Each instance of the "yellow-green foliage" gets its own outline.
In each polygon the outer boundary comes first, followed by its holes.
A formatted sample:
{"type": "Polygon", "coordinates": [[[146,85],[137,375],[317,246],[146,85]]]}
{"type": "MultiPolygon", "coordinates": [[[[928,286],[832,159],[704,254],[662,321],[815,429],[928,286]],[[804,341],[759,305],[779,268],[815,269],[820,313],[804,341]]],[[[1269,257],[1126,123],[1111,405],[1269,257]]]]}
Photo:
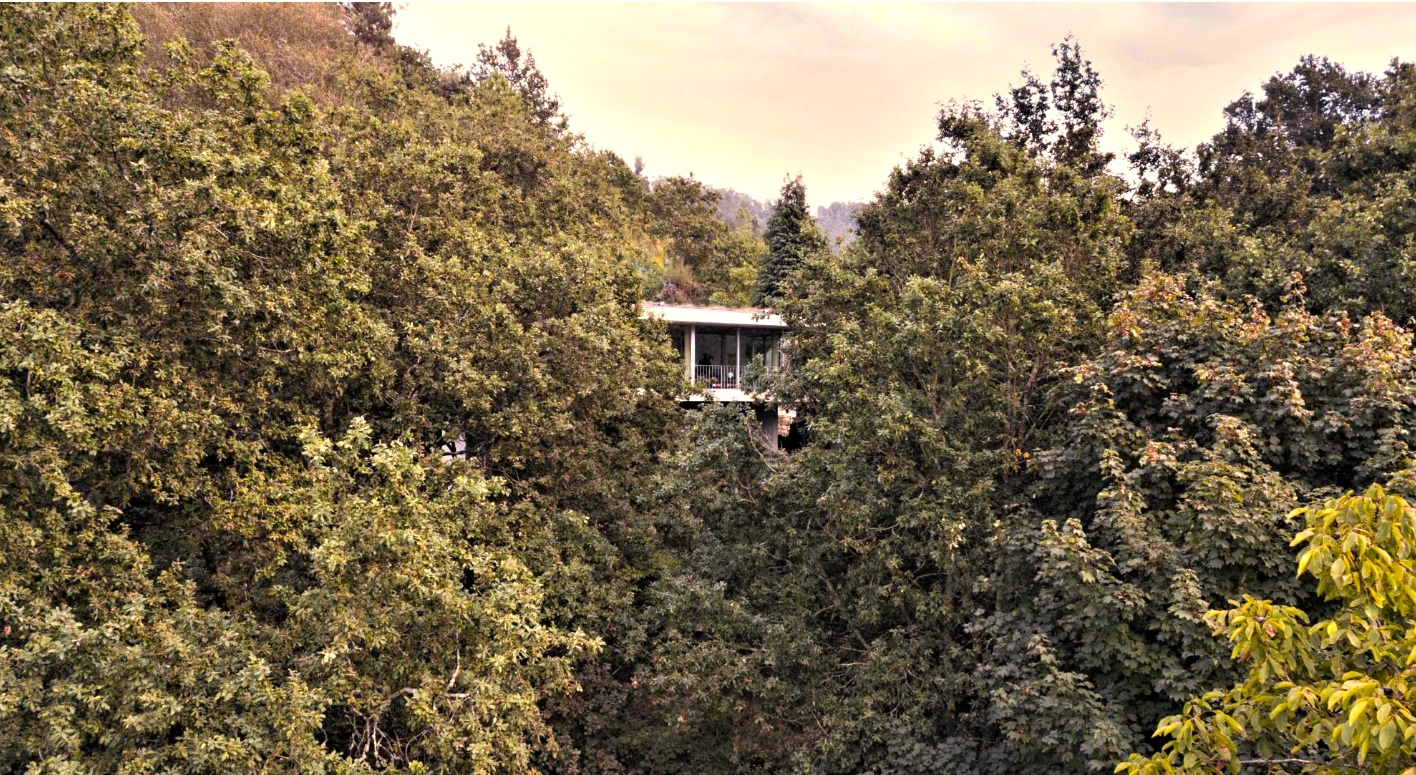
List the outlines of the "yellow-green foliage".
{"type": "Polygon", "coordinates": [[[1311,576],[1322,596],[1335,604],[1329,613],[1314,623],[1303,609],[1245,597],[1232,608],[1205,616],[1233,645],[1232,658],[1249,668],[1246,679],[1231,689],[1211,692],[1186,704],[1180,714],[1161,720],[1155,735],[1169,738],[1161,752],[1148,758],[1135,753],[1115,771],[1130,774],[1242,772],[1246,767],[1271,771],[1315,773],[1416,773],[1416,717],[1409,697],[1416,675],[1416,510],[1404,499],[1374,485],[1360,495],[1348,494],[1319,506],[1293,512],[1307,521],[1292,543],[1304,546],[1298,557],[1298,574],[1311,576]]]}

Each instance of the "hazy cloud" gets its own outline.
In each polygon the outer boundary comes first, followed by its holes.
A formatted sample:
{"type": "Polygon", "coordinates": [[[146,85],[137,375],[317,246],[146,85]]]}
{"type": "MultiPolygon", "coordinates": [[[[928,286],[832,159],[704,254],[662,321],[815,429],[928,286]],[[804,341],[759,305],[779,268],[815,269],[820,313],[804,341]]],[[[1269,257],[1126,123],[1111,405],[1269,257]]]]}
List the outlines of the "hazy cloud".
{"type": "Polygon", "coordinates": [[[1025,64],[1043,78],[1051,71],[1050,45],[1074,33],[1106,82],[1103,96],[1117,108],[1105,142],[1115,150],[1129,142],[1122,127],[1140,123],[1147,111],[1170,143],[1190,146],[1218,131],[1222,106],[1309,53],[1324,54],[1352,68],[1381,71],[1391,57],[1416,58],[1416,7],[1400,5],[1050,4],[957,5],[937,4],[454,4],[412,3],[400,13],[396,32],[401,42],[426,49],[441,63],[469,63],[479,42],[493,42],[509,27],[536,58],[580,133],[628,159],[642,155],[652,175],[695,173],[700,179],[767,198],[774,195],[786,173],[803,172],[813,203],[867,198],[901,159],[933,139],[938,104],[959,97],[984,101],[1016,81],[1025,64]]]}

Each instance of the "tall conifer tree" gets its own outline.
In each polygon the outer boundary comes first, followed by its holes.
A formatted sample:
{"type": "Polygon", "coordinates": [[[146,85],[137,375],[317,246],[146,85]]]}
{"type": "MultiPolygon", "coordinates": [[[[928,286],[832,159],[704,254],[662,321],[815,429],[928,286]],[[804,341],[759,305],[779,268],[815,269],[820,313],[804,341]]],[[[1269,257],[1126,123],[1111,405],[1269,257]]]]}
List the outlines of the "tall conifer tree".
{"type": "Polygon", "coordinates": [[[764,236],[768,246],[768,253],[760,267],[752,303],[763,306],[769,305],[784,292],[788,279],[808,256],[826,249],[827,245],[824,235],[814,222],[807,207],[805,187],[799,175],[783,184],[781,195],[767,224],[764,236]]]}

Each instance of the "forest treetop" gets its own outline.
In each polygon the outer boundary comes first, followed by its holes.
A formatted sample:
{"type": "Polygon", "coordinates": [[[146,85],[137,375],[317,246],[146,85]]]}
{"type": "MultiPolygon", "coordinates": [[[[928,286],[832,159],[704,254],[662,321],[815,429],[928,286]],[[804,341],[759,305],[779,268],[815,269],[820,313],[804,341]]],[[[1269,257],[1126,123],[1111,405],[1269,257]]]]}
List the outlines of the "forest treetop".
{"type": "Polygon", "coordinates": [[[642,168],[586,143],[516,38],[485,44],[472,70],[441,68],[390,38],[389,5],[138,6],[0,5],[0,566],[0,767],[15,772],[801,773],[1234,772],[1400,772],[1411,764],[1416,720],[1408,701],[1416,383],[1412,346],[1416,78],[1403,62],[1376,76],[1311,56],[1231,104],[1214,139],[1183,152],[1142,126],[1124,160],[1100,150],[1104,82],[1076,40],[1058,43],[1051,75],[1026,75],[992,102],[946,106],[929,135],[939,141],[888,172],[848,245],[826,239],[800,178],[789,176],[771,213],[688,176],[648,182],[642,168]],[[773,306],[791,326],[790,369],[770,386],[808,431],[800,452],[770,453],[731,407],[681,408],[686,387],[664,326],[639,316],[647,297],[773,306]]]}

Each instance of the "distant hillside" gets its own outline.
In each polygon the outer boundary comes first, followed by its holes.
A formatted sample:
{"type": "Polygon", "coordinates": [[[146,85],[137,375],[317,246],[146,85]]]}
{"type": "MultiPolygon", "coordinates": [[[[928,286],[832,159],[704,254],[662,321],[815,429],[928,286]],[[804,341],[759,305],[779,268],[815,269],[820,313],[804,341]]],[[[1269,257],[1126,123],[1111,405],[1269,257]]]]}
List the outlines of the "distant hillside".
{"type": "Polygon", "coordinates": [[[744,193],[732,189],[714,188],[719,195],[718,210],[718,218],[731,225],[738,226],[739,209],[745,209],[752,219],[751,225],[755,233],[761,233],[772,213],[772,206],[744,193]]]}
{"type": "MultiPolygon", "coordinates": [[[[829,205],[816,207],[815,220],[826,235],[833,250],[837,247],[838,237],[843,245],[854,242],[856,225],[855,216],[864,203],[857,202],[834,202],[829,205]]],[[[739,208],[745,208],[754,220],[754,229],[759,232],[764,228],[773,210],[772,204],[763,202],[734,189],[714,189],[719,193],[718,218],[731,225],[737,225],[739,208]]]]}
{"type": "Polygon", "coordinates": [[[270,77],[274,97],[296,88],[302,90],[323,105],[342,104],[349,96],[337,83],[342,66],[358,58],[366,68],[380,63],[372,50],[358,46],[350,30],[351,18],[339,5],[331,3],[156,3],[132,5],[129,10],[146,37],[146,62],[161,70],[172,64],[163,54],[163,45],[175,38],[186,39],[197,53],[208,57],[222,40],[234,39],[270,77]]]}
{"type": "Polygon", "coordinates": [[[847,245],[854,241],[856,234],[856,214],[864,204],[859,202],[833,202],[829,206],[817,206],[815,218],[821,229],[826,233],[833,250],[836,249],[838,238],[841,245],[847,245]]]}
{"type": "MultiPolygon", "coordinates": [[[[750,195],[730,188],[709,187],[718,194],[717,219],[735,228],[749,227],[753,234],[762,234],[774,208],[774,203],[761,201],[750,195]],[[746,212],[740,216],[740,211],[746,212]]],[[[834,202],[829,205],[817,207],[814,218],[827,237],[833,251],[842,246],[851,244],[856,238],[856,214],[864,204],[860,202],[834,202]]],[[[650,179],[650,186],[657,185],[666,178],[660,177],[650,179]]]]}

